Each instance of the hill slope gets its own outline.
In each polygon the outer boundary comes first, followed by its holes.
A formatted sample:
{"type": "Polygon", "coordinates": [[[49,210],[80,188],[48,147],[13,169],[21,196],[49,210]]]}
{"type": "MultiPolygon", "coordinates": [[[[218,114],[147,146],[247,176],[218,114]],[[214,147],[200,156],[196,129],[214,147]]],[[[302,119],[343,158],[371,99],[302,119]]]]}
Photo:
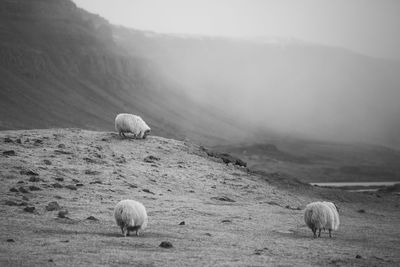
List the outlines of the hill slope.
{"type": "Polygon", "coordinates": [[[182,139],[186,137],[198,140],[221,139],[221,133],[226,132],[222,140],[243,136],[242,131],[227,120],[223,113],[212,107],[200,105],[192,100],[179,89],[179,85],[164,75],[152,61],[140,56],[132,56],[114,42],[111,25],[104,19],[76,7],[74,3],[68,0],[8,0],[0,2],[0,77],[0,129],[15,129],[65,127],[112,130],[116,114],[126,112],[141,115],[149,124],[155,134],[182,139]]]}
{"type": "Polygon", "coordinates": [[[189,143],[153,136],[145,140],[121,139],[114,133],[85,131],[77,129],[50,129],[52,130],[0,131],[1,150],[0,161],[0,207],[2,215],[0,219],[0,266],[11,266],[81,265],[90,266],[131,265],[152,266],[241,266],[245,265],[260,266],[270,265],[335,266],[399,265],[400,218],[398,197],[394,195],[380,195],[350,194],[342,191],[314,188],[304,185],[289,177],[275,177],[279,174],[255,174],[243,168],[224,164],[219,159],[207,157],[200,147],[189,143]],[[304,226],[301,210],[308,202],[319,199],[332,200],[340,206],[341,228],[330,240],[325,233],[321,239],[313,240],[311,231],[304,226]],[[113,208],[118,201],[127,198],[139,200],[146,206],[149,216],[149,226],[140,237],[123,237],[113,218],[113,208]],[[65,217],[60,219],[57,205],[48,203],[58,202],[61,210],[69,210],[65,217]],[[158,246],[163,240],[173,243],[173,248],[167,249],[158,246]],[[363,209],[364,213],[356,212],[363,209]]]}

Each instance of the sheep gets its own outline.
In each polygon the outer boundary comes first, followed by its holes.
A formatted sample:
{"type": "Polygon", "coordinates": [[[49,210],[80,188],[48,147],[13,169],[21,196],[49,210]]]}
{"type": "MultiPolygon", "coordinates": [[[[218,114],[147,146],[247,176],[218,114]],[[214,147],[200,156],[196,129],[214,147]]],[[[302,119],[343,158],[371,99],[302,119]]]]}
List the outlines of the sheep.
{"type": "Polygon", "coordinates": [[[114,216],[117,224],[121,229],[122,233],[125,237],[130,235],[130,231],[136,231],[136,236],[139,236],[139,230],[143,230],[147,227],[148,219],[145,207],[139,202],[132,200],[121,200],[115,207],[114,212],[114,216]]]}
{"type": "Polygon", "coordinates": [[[307,226],[311,229],[313,233],[315,238],[317,237],[316,233],[317,229],[319,230],[318,237],[320,237],[321,233],[321,229],[329,229],[329,237],[332,237],[331,230],[337,230],[340,223],[339,218],[338,209],[334,203],[330,202],[314,202],[307,205],[305,209],[304,215],[304,219],[307,226]]]}
{"type": "Polygon", "coordinates": [[[145,139],[147,135],[151,132],[151,129],[140,116],[135,115],[131,114],[123,113],[122,114],[118,114],[115,119],[115,128],[117,132],[118,132],[120,136],[125,137],[124,133],[128,133],[130,132],[134,134],[134,138],[140,137],[140,139],[145,139]]]}

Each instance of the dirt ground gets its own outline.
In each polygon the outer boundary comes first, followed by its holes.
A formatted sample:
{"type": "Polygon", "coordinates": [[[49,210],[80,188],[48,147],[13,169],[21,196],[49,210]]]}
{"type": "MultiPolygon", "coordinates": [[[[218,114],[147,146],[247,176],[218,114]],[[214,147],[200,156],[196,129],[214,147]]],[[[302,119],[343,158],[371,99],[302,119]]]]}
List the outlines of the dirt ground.
{"type": "Polygon", "coordinates": [[[374,194],[370,195],[309,187],[274,178],[268,179],[248,172],[245,168],[224,164],[220,160],[208,157],[196,145],[149,135],[146,140],[124,139],[113,133],[87,131],[76,129],[52,129],[48,130],[11,131],[0,132],[0,213],[0,266],[232,266],[400,266],[400,196],[393,194],[374,194]],[[340,206],[341,226],[331,239],[325,232],[321,238],[313,239],[311,230],[304,225],[303,209],[307,203],[317,200],[331,200],[340,206]],[[113,207],[122,199],[135,199],[145,204],[149,217],[149,226],[138,236],[123,237],[113,218],[113,207]],[[164,248],[159,246],[162,241],[169,241],[174,247],[164,248]]]}

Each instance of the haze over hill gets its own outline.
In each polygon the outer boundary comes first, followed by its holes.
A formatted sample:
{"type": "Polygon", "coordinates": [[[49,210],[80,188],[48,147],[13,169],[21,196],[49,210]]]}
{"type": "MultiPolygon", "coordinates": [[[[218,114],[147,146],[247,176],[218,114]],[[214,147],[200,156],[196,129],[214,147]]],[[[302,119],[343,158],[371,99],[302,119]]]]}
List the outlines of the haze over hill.
{"type": "Polygon", "coordinates": [[[259,141],[278,133],[282,136],[295,136],[347,142],[365,142],[400,147],[400,107],[397,102],[400,97],[400,66],[398,62],[371,58],[342,49],[291,41],[273,43],[262,40],[241,40],[235,39],[168,35],[139,31],[111,25],[104,19],[78,8],[70,0],[37,0],[33,1],[9,0],[0,4],[2,33],[0,37],[1,55],[1,107],[0,128],[6,129],[57,127],[75,126],[92,129],[112,129],[115,113],[126,112],[140,114],[148,121],[155,134],[181,139],[188,138],[208,144],[234,143],[252,140],[259,141]]]}

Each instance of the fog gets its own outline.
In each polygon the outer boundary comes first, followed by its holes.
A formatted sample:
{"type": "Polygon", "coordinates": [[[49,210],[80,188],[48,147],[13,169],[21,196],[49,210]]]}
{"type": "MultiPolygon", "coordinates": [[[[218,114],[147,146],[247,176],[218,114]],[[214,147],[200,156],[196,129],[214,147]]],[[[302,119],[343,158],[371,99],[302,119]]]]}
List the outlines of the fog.
{"type": "Polygon", "coordinates": [[[400,148],[400,80],[400,44],[397,32],[400,21],[398,17],[399,5],[396,1],[334,1],[282,1],[168,1],[168,4],[155,1],[128,1],[123,11],[124,2],[117,2],[106,11],[107,4],[101,1],[74,0],[79,5],[108,18],[111,22],[145,30],[160,32],[183,32],[191,35],[174,34],[170,35],[149,32],[133,31],[129,38],[116,38],[134,56],[149,58],[184,93],[203,104],[215,107],[236,124],[247,127],[247,131],[279,132],[280,136],[292,136],[343,142],[365,142],[400,148]],[[268,34],[287,37],[272,38],[268,34]],[[216,37],[216,35],[233,36],[237,37],[216,37]],[[131,9],[131,18],[125,17],[131,9]],[[215,35],[208,37],[195,34],[215,35]]]}

